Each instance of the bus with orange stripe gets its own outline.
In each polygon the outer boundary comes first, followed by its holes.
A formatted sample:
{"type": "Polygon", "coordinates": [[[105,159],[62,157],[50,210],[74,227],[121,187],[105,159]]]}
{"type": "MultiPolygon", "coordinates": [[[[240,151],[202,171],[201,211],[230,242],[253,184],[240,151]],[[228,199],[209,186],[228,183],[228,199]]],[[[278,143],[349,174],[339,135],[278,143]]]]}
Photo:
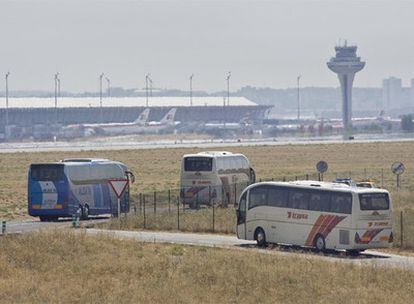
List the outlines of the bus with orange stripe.
{"type": "Polygon", "coordinates": [[[244,190],[239,199],[237,213],[237,235],[239,239],[256,240],[259,246],[263,246],[269,243],[275,243],[310,247],[322,252],[327,249],[344,250],[354,253],[370,248],[390,247],[393,241],[392,222],[392,205],[388,191],[383,189],[352,186],[340,183],[333,183],[314,181],[297,181],[293,182],[262,182],[251,185],[244,190]]]}
{"type": "Polygon", "coordinates": [[[242,154],[223,151],[208,151],[194,154],[187,154],[183,156],[182,160],[180,176],[180,190],[181,202],[193,209],[197,208],[201,205],[221,204],[222,206],[226,206],[231,203],[236,204],[239,196],[246,187],[255,181],[255,172],[251,167],[248,158],[242,154]]]}

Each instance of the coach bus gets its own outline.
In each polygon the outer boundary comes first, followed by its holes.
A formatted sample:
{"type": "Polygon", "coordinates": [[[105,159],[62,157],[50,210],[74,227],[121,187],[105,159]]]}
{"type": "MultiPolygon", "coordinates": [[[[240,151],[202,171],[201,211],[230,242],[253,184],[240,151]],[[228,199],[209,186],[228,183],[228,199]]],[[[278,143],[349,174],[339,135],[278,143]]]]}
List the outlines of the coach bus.
{"type": "Polygon", "coordinates": [[[188,205],[192,208],[197,208],[200,204],[209,205],[217,203],[227,206],[231,202],[237,203],[239,194],[249,185],[255,181],[255,172],[251,167],[248,159],[242,154],[238,154],[222,151],[212,151],[210,152],[202,152],[195,154],[188,154],[183,156],[181,167],[180,186],[182,203],[188,205]]]}
{"type": "Polygon", "coordinates": [[[298,181],[296,182],[265,182],[252,185],[245,189],[240,198],[237,213],[237,235],[239,239],[256,240],[259,246],[264,246],[267,242],[311,247],[319,251],[327,249],[342,249],[354,253],[370,248],[389,247],[393,243],[392,222],[392,205],[387,191],[383,189],[351,186],[345,184],[308,181],[298,181]]]}
{"type": "MultiPolygon", "coordinates": [[[[59,162],[31,164],[28,173],[28,209],[29,215],[40,218],[41,221],[45,221],[56,220],[60,217],[69,217],[75,214],[79,215],[81,219],[86,219],[91,215],[112,214],[117,216],[117,199],[115,194],[110,188],[107,180],[126,178],[133,183],[134,176],[123,163],[104,159],[87,159],[66,159],[59,162]]],[[[121,199],[121,212],[127,212],[129,207],[129,184],[121,199]]]]}

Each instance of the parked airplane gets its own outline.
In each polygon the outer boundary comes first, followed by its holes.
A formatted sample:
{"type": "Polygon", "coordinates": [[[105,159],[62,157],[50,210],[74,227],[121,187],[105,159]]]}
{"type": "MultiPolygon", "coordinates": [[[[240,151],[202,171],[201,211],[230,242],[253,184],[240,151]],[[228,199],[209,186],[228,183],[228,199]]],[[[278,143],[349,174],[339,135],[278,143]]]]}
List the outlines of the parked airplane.
{"type": "Polygon", "coordinates": [[[71,125],[64,128],[62,131],[64,137],[71,137],[88,136],[99,135],[114,136],[119,135],[142,134],[156,134],[171,131],[179,123],[174,121],[175,114],[177,109],[173,108],[159,121],[153,121],[147,122],[150,113],[150,109],[145,109],[138,117],[135,121],[126,123],[107,123],[71,125]]]}

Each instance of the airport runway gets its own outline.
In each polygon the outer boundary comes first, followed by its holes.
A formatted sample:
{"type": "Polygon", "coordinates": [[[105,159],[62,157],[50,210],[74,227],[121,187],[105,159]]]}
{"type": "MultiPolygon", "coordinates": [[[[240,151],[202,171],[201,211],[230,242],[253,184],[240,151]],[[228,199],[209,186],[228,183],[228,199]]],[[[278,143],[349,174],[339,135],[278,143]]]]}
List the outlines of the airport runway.
{"type": "Polygon", "coordinates": [[[0,143],[0,153],[31,152],[64,151],[87,151],[110,150],[143,149],[178,148],[211,148],[228,147],[251,146],[261,146],[266,145],[270,146],[285,145],[330,144],[345,143],[349,144],[358,143],[387,142],[410,142],[414,141],[414,137],[410,136],[404,137],[399,134],[399,136],[388,135],[360,135],[356,136],[354,140],[343,140],[341,136],[319,137],[288,137],[255,139],[225,139],[203,140],[166,140],[142,142],[132,141],[112,141],[108,140],[104,141],[66,142],[34,142],[12,143],[0,143]]]}
{"type": "Polygon", "coordinates": [[[309,259],[314,259],[332,262],[341,262],[354,264],[364,266],[374,266],[396,268],[414,270],[414,257],[410,257],[391,254],[387,254],[371,250],[369,250],[355,257],[351,257],[338,254],[313,254],[310,250],[284,251],[273,249],[266,249],[258,248],[253,241],[240,240],[233,236],[228,236],[216,234],[180,233],[167,232],[135,231],[124,231],[93,229],[85,229],[87,235],[104,235],[124,239],[129,239],[136,240],[140,242],[178,244],[211,247],[215,247],[227,249],[253,251],[265,254],[273,254],[294,257],[309,259]]]}

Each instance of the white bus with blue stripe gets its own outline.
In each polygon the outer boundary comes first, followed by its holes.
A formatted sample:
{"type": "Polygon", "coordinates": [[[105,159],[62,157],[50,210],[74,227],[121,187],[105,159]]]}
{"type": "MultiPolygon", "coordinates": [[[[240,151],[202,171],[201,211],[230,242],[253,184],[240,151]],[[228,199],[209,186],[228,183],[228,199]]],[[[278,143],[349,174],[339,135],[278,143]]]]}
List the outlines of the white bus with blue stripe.
{"type": "MultiPolygon", "coordinates": [[[[82,219],[86,219],[91,215],[95,215],[110,214],[117,215],[117,199],[115,194],[110,187],[108,183],[108,179],[120,179],[126,178],[133,181],[133,175],[128,169],[126,165],[120,162],[103,159],[65,159],[65,160],[53,163],[40,163],[31,165],[28,174],[28,211],[29,215],[40,218],[41,221],[45,221],[56,220],[61,217],[70,217],[75,214],[80,216],[82,219]]],[[[129,182],[128,186],[121,198],[121,212],[129,212],[129,182]]]]}

